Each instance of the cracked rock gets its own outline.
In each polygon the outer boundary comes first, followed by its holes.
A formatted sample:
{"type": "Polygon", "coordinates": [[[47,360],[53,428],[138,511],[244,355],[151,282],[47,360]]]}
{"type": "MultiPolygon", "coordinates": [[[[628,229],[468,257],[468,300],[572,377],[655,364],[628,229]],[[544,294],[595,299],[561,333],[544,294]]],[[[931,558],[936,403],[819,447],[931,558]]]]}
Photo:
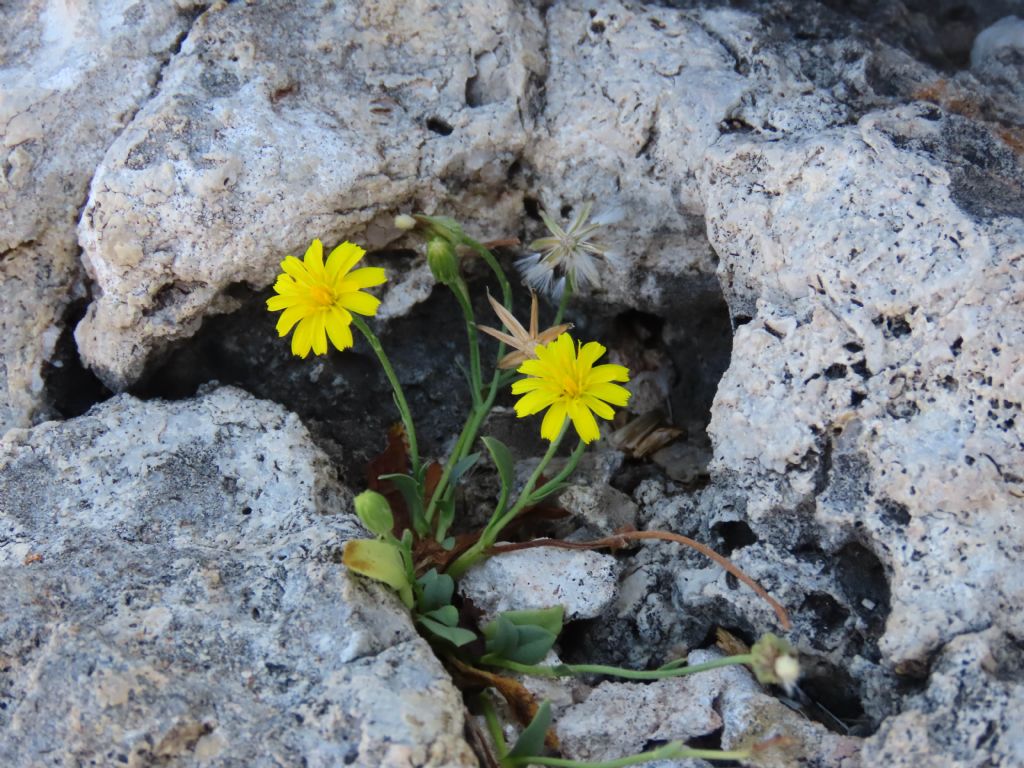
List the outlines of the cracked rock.
{"type": "MultiPolygon", "coordinates": [[[[230,289],[243,283],[259,289],[272,283],[284,253],[301,253],[316,236],[329,245],[351,238],[373,248],[395,238],[389,219],[404,208],[432,207],[452,195],[443,213],[460,215],[460,202],[476,212],[470,220],[495,227],[511,221],[522,205],[518,191],[500,192],[508,170],[528,139],[519,109],[532,77],[543,68],[537,13],[527,4],[470,2],[435,7],[428,19],[409,12],[406,2],[380,0],[376,2],[217,4],[197,20],[178,54],[166,69],[159,90],[109,149],[95,175],[79,230],[86,268],[100,290],[75,333],[83,358],[111,388],[122,389],[137,380],[152,352],[194,334],[205,316],[237,308],[230,289]]],[[[386,303],[405,306],[426,297],[428,291],[414,286],[386,303]]]]}
{"type": "Polygon", "coordinates": [[[83,294],[75,227],[92,175],[104,152],[149,96],[168,57],[203,2],[155,3],[127,0],[95,0],[77,3],[19,0],[4,5],[4,37],[0,46],[0,279],[0,433],[11,427],[25,427],[49,415],[43,385],[43,365],[52,357],[68,303],[83,294]]]}
{"type": "Polygon", "coordinates": [[[11,432],[0,445],[0,625],[0,764],[16,768],[40,765],[53,751],[79,764],[146,766],[168,759],[175,765],[279,765],[468,766],[477,764],[462,737],[463,709],[460,695],[393,595],[347,574],[336,559],[343,541],[363,533],[349,509],[350,499],[296,417],[277,406],[225,387],[190,401],[145,403],[123,395],[74,420],[11,432]]]}

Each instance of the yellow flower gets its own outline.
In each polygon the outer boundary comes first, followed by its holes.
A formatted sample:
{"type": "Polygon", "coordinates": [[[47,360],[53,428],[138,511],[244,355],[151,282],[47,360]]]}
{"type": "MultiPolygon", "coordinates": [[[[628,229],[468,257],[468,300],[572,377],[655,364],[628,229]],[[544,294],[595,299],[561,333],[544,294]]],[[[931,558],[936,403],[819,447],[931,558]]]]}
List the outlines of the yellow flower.
{"type": "Polygon", "coordinates": [[[615,414],[611,406],[625,406],[630,398],[630,392],[614,382],[629,382],[629,371],[625,366],[612,364],[593,365],[607,351],[604,346],[596,342],[590,342],[577,348],[570,336],[564,332],[552,343],[535,347],[536,358],[524,362],[517,370],[527,377],[512,383],[512,394],[523,395],[515,405],[517,416],[521,418],[548,409],[542,422],[541,436],[550,441],[557,439],[567,418],[571,420],[582,441],[589,443],[599,438],[599,429],[594,415],[609,421],[615,414]]]}
{"type": "Polygon", "coordinates": [[[281,263],[282,271],[273,287],[277,294],[267,300],[268,311],[283,311],[277,323],[277,331],[282,338],[295,328],[291,346],[293,354],[305,358],[311,350],[318,355],[327,354],[327,339],[341,351],[353,346],[351,311],[368,317],[376,314],[381,300],[359,289],[380,285],[387,280],[383,268],[367,267],[351,271],[364,255],[366,250],[350,242],[344,242],[331,252],[325,265],[323,258],[323,244],[316,238],[307,250],[303,262],[290,254],[281,263]]]}

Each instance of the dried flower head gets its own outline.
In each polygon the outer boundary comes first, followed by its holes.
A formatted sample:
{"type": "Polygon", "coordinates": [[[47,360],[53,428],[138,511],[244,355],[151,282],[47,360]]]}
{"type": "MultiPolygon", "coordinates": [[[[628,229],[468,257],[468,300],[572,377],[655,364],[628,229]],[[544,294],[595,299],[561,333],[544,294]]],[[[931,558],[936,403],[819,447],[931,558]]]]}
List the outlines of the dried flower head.
{"type": "Polygon", "coordinates": [[[572,327],[572,324],[561,324],[539,332],[538,299],[536,293],[532,294],[530,325],[529,331],[503,306],[488,293],[488,299],[494,311],[510,333],[506,334],[488,326],[478,326],[480,330],[501,341],[514,350],[499,360],[498,367],[502,369],[510,369],[515,368],[525,361],[536,357],[536,347],[550,342],[572,327]]]}
{"type": "Polygon", "coordinates": [[[593,341],[578,347],[568,334],[562,333],[553,343],[536,346],[536,359],[526,360],[517,370],[527,377],[512,383],[512,394],[523,395],[515,404],[517,417],[525,417],[547,409],[541,428],[541,437],[553,441],[558,437],[567,418],[571,420],[581,440],[588,443],[598,439],[600,434],[594,415],[609,421],[614,415],[613,405],[621,407],[626,405],[631,395],[629,391],[615,382],[629,382],[629,371],[625,366],[613,364],[593,365],[607,351],[603,345],[593,341]]]}
{"type": "Polygon", "coordinates": [[[316,238],[307,250],[302,261],[289,254],[281,263],[282,272],[274,285],[276,295],[267,300],[268,311],[283,311],[277,323],[278,334],[283,337],[295,327],[291,346],[293,354],[305,358],[311,350],[318,355],[327,354],[328,340],[341,351],[354,345],[351,329],[352,313],[374,316],[380,304],[380,299],[360,290],[385,283],[386,277],[383,268],[367,267],[351,271],[365,254],[365,250],[350,242],[344,242],[331,252],[325,265],[323,258],[323,244],[316,238]]]}
{"type": "Polygon", "coordinates": [[[763,684],[782,685],[790,694],[800,676],[799,662],[789,643],[769,632],[751,647],[752,660],[751,666],[756,678],[763,684]]]}
{"type": "Polygon", "coordinates": [[[587,284],[600,284],[600,275],[595,258],[607,257],[607,248],[592,238],[600,228],[600,224],[588,223],[593,203],[588,202],[582,205],[578,213],[565,230],[545,212],[541,210],[540,215],[551,235],[531,242],[530,248],[536,252],[519,260],[516,264],[528,285],[537,290],[557,294],[561,292],[562,280],[555,280],[555,269],[561,270],[570,287],[574,291],[587,284]]]}

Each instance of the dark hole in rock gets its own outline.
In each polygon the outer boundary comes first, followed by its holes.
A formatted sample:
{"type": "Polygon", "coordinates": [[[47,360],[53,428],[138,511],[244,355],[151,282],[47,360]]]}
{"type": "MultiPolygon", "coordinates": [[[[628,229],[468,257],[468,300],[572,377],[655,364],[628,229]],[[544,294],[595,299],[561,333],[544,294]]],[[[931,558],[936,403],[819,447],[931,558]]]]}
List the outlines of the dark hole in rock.
{"type": "Polygon", "coordinates": [[[799,699],[803,711],[810,717],[837,732],[867,735],[874,731],[876,725],[866,713],[861,698],[860,686],[846,669],[819,658],[805,658],[801,659],[803,674],[798,684],[799,691],[805,695],[799,699]]]}
{"type": "Polygon", "coordinates": [[[832,632],[842,628],[851,613],[844,607],[829,594],[822,592],[814,592],[806,597],[800,607],[800,612],[810,614],[815,627],[826,632],[832,632]]]}
{"type": "Polygon", "coordinates": [[[880,636],[884,628],[885,621],[890,611],[890,588],[884,567],[876,555],[860,543],[850,541],[834,557],[834,569],[837,580],[851,606],[867,623],[871,634],[876,638],[880,636]]]}
{"type": "Polygon", "coordinates": [[[564,219],[569,219],[573,211],[573,205],[566,204],[561,206],[560,211],[560,216],[564,219]]]}
{"type": "Polygon", "coordinates": [[[885,498],[879,501],[879,511],[882,518],[894,525],[901,527],[906,526],[912,518],[906,505],[888,498],[885,498]]]}
{"type": "Polygon", "coordinates": [[[527,196],[523,200],[524,211],[529,218],[535,221],[541,221],[540,212],[542,208],[538,200],[535,198],[527,196]]]}
{"type": "Polygon", "coordinates": [[[824,374],[827,380],[836,380],[844,378],[847,374],[847,368],[844,364],[838,363],[834,363],[825,369],[824,374]]]}
{"type": "Polygon", "coordinates": [[[454,129],[448,122],[436,117],[431,117],[426,120],[426,127],[433,132],[443,136],[447,136],[451,134],[454,129]]]}
{"type": "Polygon", "coordinates": [[[45,408],[51,409],[61,418],[72,418],[83,414],[94,405],[111,397],[112,393],[81,361],[73,333],[75,327],[85,315],[88,299],[83,299],[72,303],[64,314],[63,327],[50,360],[43,366],[44,396],[45,408]]]}
{"type": "Polygon", "coordinates": [[[723,521],[714,524],[711,529],[721,542],[718,549],[719,553],[727,556],[738,549],[755,543],[759,540],[747,523],[741,520],[723,521]]]}

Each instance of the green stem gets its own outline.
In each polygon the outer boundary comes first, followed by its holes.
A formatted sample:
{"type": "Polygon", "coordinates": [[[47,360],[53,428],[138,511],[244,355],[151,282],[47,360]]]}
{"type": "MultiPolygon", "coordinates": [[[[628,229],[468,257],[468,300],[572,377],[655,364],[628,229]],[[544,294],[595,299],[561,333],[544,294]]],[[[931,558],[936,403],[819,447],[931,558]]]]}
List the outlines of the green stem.
{"type": "Polygon", "coordinates": [[[504,758],[501,764],[507,768],[532,765],[551,766],[558,768],[621,768],[657,760],[694,758],[708,760],[747,760],[750,756],[750,750],[733,750],[729,751],[689,748],[681,742],[672,742],[656,749],[630,756],[612,760],[591,762],[560,758],[536,756],[504,758]]]}
{"type": "MultiPolygon", "coordinates": [[[[491,269],[499,283],[501,288],[503,305],[511,311],[512,305],[512,295],[511,286],[503,269],[494,255],[483,245],[471,237],[463,235],[462,242],[481,256],[491,269]]],[[[504,357],[506,350],[505,343],[499,343],[496,357],[496,361],[500,361],[504,357]]],[[[498,371],[490,387],[492,392],[498,387],[498,371]]]]}
{"type": "Polygon", "coordinates": [[[475,407],[481,404],[481,391],[483,387],[478,333],[474,315],[465,283],[461,279],[449,286],[459,304],[465,318],[470,359],[471,395],[475,407]]]}
{"type": "Polygon", "coordinates": [[[570,420],[566,418],[556,439],[552,441],[540,462],[528,479],[514,506],[503,514],[494,515],[485,528],[477,542],[456,559],[447,570],[448,574],[457,579],[470,567],[477,562],[494,542],[502,530],[526,507],[533,501],[533,491],[541,475],[553,458],[570,424],[570,420]]]}
{"type": "Polygon", "coordinates": [[[501,668],[536,677],[565,677],[588,674],[606,675],[635,680],[655,680],[690,675],[732,665],[742,664],[749,665],[753,663],[753,654],[743,654],[713,660],[700,664],[650,670],[636,670],[596,664],[564,664],[552,666],[532,665],[523,664],[505,659],[484,657],[481,661],[487,665],[501,668]]]}
{"type": "Polygon", "coordinates": [[[352,313],[352,322],[363,335],[375,353],[392,388],[409,444],[410,461],[413,477],[419,481],[420,464],[416,434],[411,412],[396,374],[378,338],[361,317],[352,313]]]}
{"type": "Polygon", "coordinates": [[[456,444],[443,469],[442,474],[427,507],[425,515],[427,522],[432,521],[437,506],[445,497],[448,487],[448,483],[455,465],[468,451],[475,441],[476,435],[493,401],[486,401],[475,405],[457,440],[456,444]]]}
{"type": "Polygon", "coordinates": [[[533,493],[532,503],[542,500],[556,489],[576,468],[586,448],[586,444],[581,440],[568,459],[564,468],[552,479],[533,493]]]}
{"type": "Polygon", "coordinates": [[[551,325],[555,326],[561,324],[569,301],[573,292],[571,281],[567,278],[565,283],[563,289],[554,321],[551,325]]]}

